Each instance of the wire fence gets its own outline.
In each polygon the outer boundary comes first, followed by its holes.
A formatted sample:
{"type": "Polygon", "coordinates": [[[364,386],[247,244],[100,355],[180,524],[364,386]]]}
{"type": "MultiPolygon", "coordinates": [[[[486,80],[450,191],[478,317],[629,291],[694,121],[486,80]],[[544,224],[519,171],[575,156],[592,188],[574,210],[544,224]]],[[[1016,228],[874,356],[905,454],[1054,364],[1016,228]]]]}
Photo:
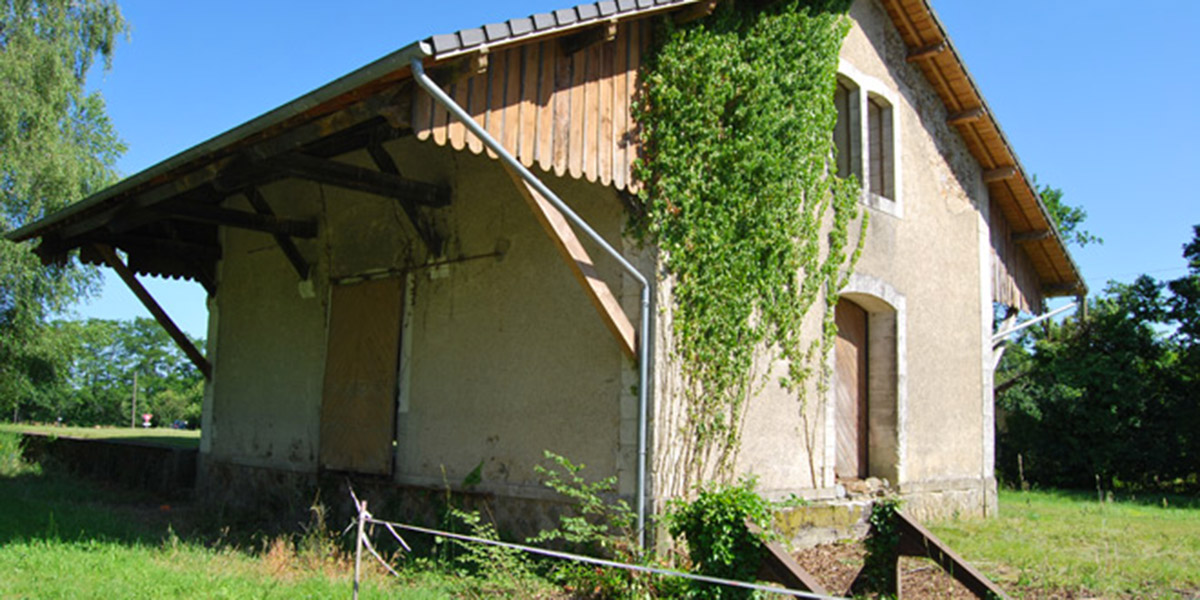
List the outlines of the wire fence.
{"type": "Polygon", "coordinates": [[[777,594],[797,598],[820,600],[845,600],[841,597],[817,594],[811,592],[755,583],[713,577],[669,569],[615,561],[543,548],[450,532],[380,519],[371,514],[367,509],[367,502],[359,499],[351,488],[350,493],[357,511],[357,517],[343,533],[348,533],[352,527],[357,529],[354,574],[354,599],[358,598],[364,549],[392,576],[400,576],[394,567],[379,553],[366,531],[367,525],[380,525],[389,532],[404,551],[411,552],[411,548],[399,531],[423,534],[464,543],[471,543],[515,550],[532,555],[664,577],[674,577],[711,584],[777,594]]]}

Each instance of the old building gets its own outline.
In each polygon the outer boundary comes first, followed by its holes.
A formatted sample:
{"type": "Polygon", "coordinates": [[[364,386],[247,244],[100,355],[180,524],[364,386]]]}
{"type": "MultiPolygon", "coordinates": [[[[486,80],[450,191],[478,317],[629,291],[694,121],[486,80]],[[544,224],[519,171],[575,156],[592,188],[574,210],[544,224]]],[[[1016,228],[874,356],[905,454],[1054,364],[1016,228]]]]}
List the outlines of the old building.
{"type": "MultiPolygon", "coordinates": [[[[668,336],[670,288],[659,280],[661,256],[622,236],[639,145],[630,108],[656,18],[671,18],[709,5],[686,0],[600,2],[422,40],[10,235],[16,240],[41,239],[37,252],[50,262],[79,247],[81,259],[135,274],[190,278],[208,288],[210,318],[206,354],[192,353],[208,376],[202,426],[200,487],[208,493],[291,494],[327,473],[356,473],[407,491],[457,487],[476,468],[482,478],[471,490],[496,497],[500,516],[525,520],[529,504],[555,500],[532,471],[546,449],[586,464],[592,477],[616,476],[621,494],[653,511],[665,498],[687,492],[671,473],[678,454],[679,385],[668,336]],[[620,261],[589,241],[544,194],[491,151],[417,81],[419,64],[472,118],[609,243],[620,261]],[[650,315],[650,336],[638,335],[642,314],[650,315]],[[653,306],[642,307],[644,278],[653,306]]],[[[844,496],[846,481],[886,478],[919,515],[994,511],[992,368],[993,301],[1037,312],[1047,296],[1082,294],[1085,286],[1014,153],[926,0],[858,0],[849,11],[854,24],[840,54],[836,168],[859,176],[870,221],[863,257],[836,310],[840,334],[829,364],[836,380],[827,396],[803,409],[771,382],[750,402],[735,471],[755,474],[767,495],[844,496]]]]}

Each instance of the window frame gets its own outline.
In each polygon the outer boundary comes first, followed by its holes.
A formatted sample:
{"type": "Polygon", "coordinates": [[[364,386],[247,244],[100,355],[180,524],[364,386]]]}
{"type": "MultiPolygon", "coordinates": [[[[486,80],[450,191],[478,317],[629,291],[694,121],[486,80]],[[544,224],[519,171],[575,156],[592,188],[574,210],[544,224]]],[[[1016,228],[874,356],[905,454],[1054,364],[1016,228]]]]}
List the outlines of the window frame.
{"type": "Polygon", "coordinates": [[[903,218],[903,191],[902,144],[898,113],[899,93],[884,84],[882,80],[865,74],[844,59],[839,59],[837,74],[839,84],[854,92],[850,96],[851,163],[850,172],[858,176],[862,189],[862,202],[873,209],[898,218],[903,218]],[[872,183],[872,162],[873,146],[883,150],[882,163],[885,169],[882,190],[876,190],[872,183]],[[871,145],[870,113],[872,104],[878,105],[882,110],[883,125],[880,137],[883,144],[871,145]]]}

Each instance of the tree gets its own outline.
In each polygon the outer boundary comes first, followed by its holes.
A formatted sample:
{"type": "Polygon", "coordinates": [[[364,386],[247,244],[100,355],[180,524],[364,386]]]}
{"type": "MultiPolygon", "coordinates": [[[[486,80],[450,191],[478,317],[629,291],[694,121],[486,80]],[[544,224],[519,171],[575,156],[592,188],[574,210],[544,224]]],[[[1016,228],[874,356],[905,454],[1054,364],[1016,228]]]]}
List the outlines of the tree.
{"type": "MultiPolygon", "coordinates": [[[[116,180],[115,161],[124,148],[106,115],[102,95],[86,91],[86,78],[97,58],[109,69],[116,37],[128,31],[117,5],[110,0],[0,0],[0,235],[9,232],[94,193],[116,180]]],[[[17,400],[32,393],[54,361],[53,347],[41,341],[47,319],[98,286],[97,271],[73,263],[43,268],[28,246],[0,239],[0,402],[11,408],[17,400]]]]}
{"type": "Polygon", "coordinates": [[[156,424],[169,424],[178,418],[198,427],[204,381],[201,374],[162,328],[152,319],[138,318],[130,321],[91,319],[84,321],[55,321],[50,324],[39,339],[53,348],[39,379],[23,402],[21,410],[32,420],[51,422],[61,418],[64,422],[75,425],[129,425],[135,373],[138,390],[137,413],[154,413],[156,424]]]}
{"type": "Polygon", "coordinates": [[[1032,328],[1025,342],[1011,348],[997,376],[998,406],[1005,416],[999,438],[998,468],[1013,480],[1019,475],[1018,456],[1027,480],[1046,485],[1090,488],[1098,478],[1106,485],[1121,484],[1136,487],[1175,487],[1200,484],[1200,344],[1194,328],[1200,321],[1200,227],[1196,227],[1193,240],[1183,247],[1190,266],[1188,275],[1165,283],[1143,275],[1130,284],[1114,284],[1089,303],[1088,317],[1032,328]]]}
{"type": "Polygon", "coordinates": [[[1080,227],[1087,216],[1087,212],[1080,207],[1069,206],[1062,201],[1064,194],[1063,190],[1046,185],[1039,185],[1035,175],[1034,184],[1055,225],[1067,244],[1074,244],[1081,248],[1089,244],[1103,244],[1103,239],[1080,227]]]}

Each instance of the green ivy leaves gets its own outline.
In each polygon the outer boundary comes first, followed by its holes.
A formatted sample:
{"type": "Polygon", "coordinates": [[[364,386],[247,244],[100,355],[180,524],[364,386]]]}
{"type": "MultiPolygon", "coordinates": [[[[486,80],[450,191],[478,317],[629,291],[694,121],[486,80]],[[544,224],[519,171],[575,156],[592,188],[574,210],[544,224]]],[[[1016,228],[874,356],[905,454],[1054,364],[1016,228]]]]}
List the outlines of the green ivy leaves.
{"type": "Polygon", "coordinates": [[[834,94],[838,52],[849,25],[843,14],[847,3],[779,2],[765,9],[723,3],[711,17],[682,27],[666,22],[657,37],[659,45],[646,71],[646,92],[635,108],[646,152],[636,171],[645,185],[640,197],[645,209],[632,225],[633,233],[661,248],[666,266],[675,279],[673,314],[675,351],[690,385],[689,423],[699,447],[718,447],[718,462],[727,464],[739,440],[738,425],[746,397],[758,383],[753,374],[755,355],[773,347],[791,365],[784,385],[801,394],[819,340],[802,340],[801,329],[808,310],[819,298],[833,299],[856,255],[847,256],[848,228],[858,215],[858,184],[833,176],[834,94]]]}

